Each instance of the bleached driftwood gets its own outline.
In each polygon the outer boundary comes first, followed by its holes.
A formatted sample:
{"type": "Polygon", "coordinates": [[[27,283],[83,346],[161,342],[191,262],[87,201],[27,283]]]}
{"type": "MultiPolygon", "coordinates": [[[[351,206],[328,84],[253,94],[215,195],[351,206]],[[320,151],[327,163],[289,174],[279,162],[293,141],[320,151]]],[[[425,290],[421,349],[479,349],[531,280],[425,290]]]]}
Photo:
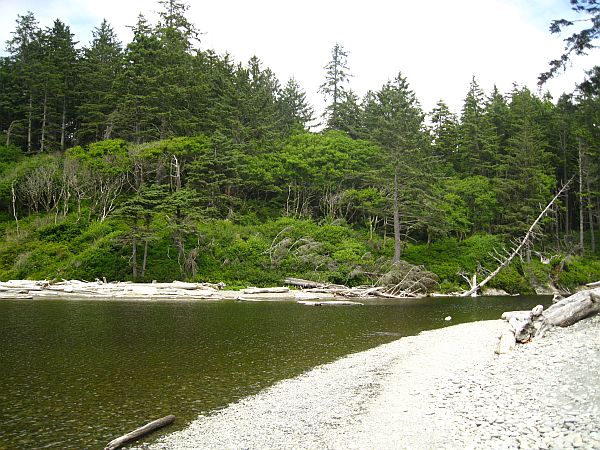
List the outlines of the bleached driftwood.
{"type": "Polygon", "coordinates": [[[124,435],[109,442],[104,450],[115,450],[127,444],[128,443],[147,435],[152,432],[158,429],[168,425],[174,422],[176,418],[174,415],[169,415],[151,422],[124,435]]]}
{"type": "Polygon", "coordinates": [[[362,306],[363,304],[358,302],[348,301],[337,301],[298,301],[297,303],[302,305],[309,306],[362,306]]]}
{"type": "Polygon", "coordinates": [[[169,283],[141,283],[121,282],[107,283],[102,281],[88,282],[77,280],[64,280],[60,282],[51,283],[47,281],[12,280],[7,282],[0,282],[0,297],[7,298],[16,298],[20,295],[30,295],[34,297],[47,297],[51,296],[97,298],[202,298],[206,299],[223,297],[218,289],[222,286],[199,283],[187,283],[176,281],[169,283]]]}
{"type": "Polygon", "coordinates": [[[272,294],[287,293],[291,290],[287,287],[282,287],[262,288],[250,287],[241,290],[240,292],[244,294],[272,294]]]}
{"type": "Polygon", "coordinates": [[[418,296],[414,292],[404,291],[393,293],[386,292],[389,288],[385,286],[364,286],[350,287],[342,285],[321,283],[297,278],[286,278],[283,283],[302,288],[305,293],[330,295],[348,298],[359,298],[378,297],[392,299],[399,299],[418,296]]]}
{"type": "Polygon", "coordinates": [[[596,288],[579,292],[559,301],[543,311],[543,305],[538,305],[530,311],[512,311],[503,313],[501,317],[509,323],[509,329],[504,332],[495,353],[504,353],[514,347],[514,342],[524,343],[543,337],[546,331],[553,327],[567,327],[587,317],[600,313],[600,288],[596,288]]]}
{"type": "Polygon", "coordinates": [[[283,280],[284,283],[292,286],[299,287],[304,289],[309,288],[331,288],[335,287],[340,288],[346,288],[346,286],[317,282],[303,279],[288,277],[283,280]]]}

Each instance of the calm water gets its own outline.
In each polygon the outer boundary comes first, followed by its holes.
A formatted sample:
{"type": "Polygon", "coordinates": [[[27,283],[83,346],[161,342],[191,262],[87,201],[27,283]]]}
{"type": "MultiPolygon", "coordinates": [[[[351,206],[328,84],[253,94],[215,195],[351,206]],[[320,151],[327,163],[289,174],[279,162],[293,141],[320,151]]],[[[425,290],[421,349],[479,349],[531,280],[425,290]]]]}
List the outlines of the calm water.
{"type": "Polygon", "coordinates": [[[101,449],[108,441],[149,421],[168,414],[175,414],[179,420],[165,432],[181,428],[200,413],[207,413],[260,390],[279,380],[291,377],[322,363],[421,331],[445,326],[444,317],[451,314],[455,323],[498,318],[502,311],[530,308],[549,299],[518,297],[479,299],[424,299],[390,303],[373,301],[362,307],[321,308],[300,306],[294,303],[247,303],[63,301],[59,300],[24,301],[0,300],[0,449],[101,449]]]}

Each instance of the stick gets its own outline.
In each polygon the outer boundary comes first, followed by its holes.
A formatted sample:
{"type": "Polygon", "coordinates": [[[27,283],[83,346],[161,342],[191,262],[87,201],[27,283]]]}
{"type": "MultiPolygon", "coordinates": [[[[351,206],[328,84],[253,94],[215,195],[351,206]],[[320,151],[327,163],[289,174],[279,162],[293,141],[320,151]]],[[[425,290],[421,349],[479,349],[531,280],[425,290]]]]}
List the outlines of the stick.
{"type": "Polygon", "coordinates": [[[115,450],[128,443],[174,422],[176,418],[174,415],[169,415],[151,422],[139,428],[109,442],[104,450],[115,450]]]}

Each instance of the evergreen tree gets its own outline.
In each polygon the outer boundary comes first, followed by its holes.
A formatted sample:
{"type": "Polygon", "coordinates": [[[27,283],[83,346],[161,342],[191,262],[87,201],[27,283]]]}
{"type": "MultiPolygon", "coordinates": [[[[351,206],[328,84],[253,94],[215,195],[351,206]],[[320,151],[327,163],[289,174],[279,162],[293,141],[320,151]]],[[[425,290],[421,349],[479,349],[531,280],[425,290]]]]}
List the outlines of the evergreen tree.
{"type": "Polygon", "coordinates": [[[341,129],[340,114],[340,105],[344,100],[345,94],[347,93],[346,84],[350,75],[347,60],[348,54],[340,44],[336,43],[332,49],[331,60],[324,68],[326,71],[325,82],[320,86],[319,90],[330,103],[327,107],[325,113],[326,122],[329,129],[341,129]]]}
{"type": "Polygon", "coordinates": [[[428,139],[424,129],[424,115],[414,93],[410,88],[406,79],[400,73],[393,81],[389,81],[376,93],[368,98],[368,102],[365,106],[365,126],[371,138],[386,150],[392,179],[387,182],[392,185],[392,209],[395,247],[393,263],[399,263],[402,251],[401,228],[413,227],[419,222],[429,197],[430,181],[426,174],[430,168],[427,158],[428,139]]]}
{"type": "Polygon", "coordinates": [[[539,206],[547,203],[555,184],[555,180],[553,176],[550,155],[547,151],[548,141],[543,125],[540,123],[541,101],[526,88],[513,90],[511,95],[510,108],[510,135],[503,165],[508,168],[505,175],[501,180],[500,196],[504,207],[502,220],[508,233],[520,233],[527,228],[539,213],[539,206]]]}
{"type": "Polygon", "coordinates": [[[47,57],[45,70],[46,82],[44,96],[44,104],[43,124],[42,133],[44,137],[41,143],[41,150],[50,149],[59,149],[63,151],[72,144],[72,137],[75,131],[76,107],[78,100],[75,87],[78,72],[76,43],[69,27],[59,20],[55,20],[52,28],[46,31],[47,46],[46,53],[47,57]]]}
{"type": "Polygon", "coordinates": [[[120,98],[117,110],[114,116],[115,136],[139,143],[161,138],[161,124],[160,83],[159,74],[161,69],[158,65],[161,46],[160,39],[143,15],[139,15],[137,24],[133,29],[134,34],[132,42],[128,44],[125,53],[125,63],[124,68],[117,81],[117,89],[120,94],[120,98]]]}
{"type": "Polygon", "coordinates": [[[459,146],[457,171],[465,176],[473,175],[492,176],[497,148],[495,135],[485,114],[485,96],[483,91],[479,86],[474,76],[473,77],[462,109],[459,146]]]}
{"type": "Polygon", "coordinates": [[[193,134],[197,133],[197,121],[189,107],[189,99],[192,93],[194,84],[193,62],[194,42],[198,40],[199,32],[195,27],[184,15],[190,7],[184,3],[174,0],[159,1],[163,8],[159,13],[160,19],[155,31],[160,44],[156,63],[158,70],[156,74],[158,79],[158,91],[157,95],[159,104],[160,134],[161,139],[174,136],[180,136],[193,134]]]}
{"type": "Polygon", "coordinates": [[[283,131],[288,133],[294,130],[306,130],[310,129],[310,124],[314,119],[314,110],[307,100],[305,92],[301,88],[297,81],[292,76],[288,81],[281,92],[278,100],[280,111],[283,131]]]}
{"type": "Polygon", "coordinates": [[[80,66],[79,93],[81,101],[78,108],[79,125],[76,136],[80,144],[86,144],[105,139],[110,139],[113,127],[113,114],[116,109],[118,96],[115,83],[121,72],[123,63],[123,53],[121,44],[112,28],[104,19],[100,26],[93,31],[93,38],[89,48],[84,48],[82,60],[80,66]]]}
{"type": "Polygon", "coordinates": [[[433,154],[439,158],[441,163],[450,167],[454,166],[458,166],[456,159],[458,150],[458,129],[459,125],[456,116],[452,113],[444,102],[440,99],[431,113],[432,131],[432,148],[433,154]]]}
{"type": "Polygon", "coordinates": [[[41,69],[42,53],[40,39],[40,31],[38,24],[32,12],[28,12],[25,16],[18,16],[16,28],[13,33],[13,38],[6,43],[9,54],[10,67],[14,77],[11,86],[14,90],[3,92],[3,104],[8,105],[11,114],[9,126],[17,124],[17,129],[23,130],[21,136],[15,136],[14,141],[19,144],[23,143],[29,154],[38,147],[35,143],[36,131],[36,125],[38,118],[41,78],[41,69]]]}
{"type": "Polygon", "coordinates": [[[363,134],[363,125],[362,121],[363,117],[363,112],[358,102],[359,100],[356,94],[351,89],[342,94],[340,103],[337,108],[337,129],[345,132],[354,139],[360,138],[363,134]]]}

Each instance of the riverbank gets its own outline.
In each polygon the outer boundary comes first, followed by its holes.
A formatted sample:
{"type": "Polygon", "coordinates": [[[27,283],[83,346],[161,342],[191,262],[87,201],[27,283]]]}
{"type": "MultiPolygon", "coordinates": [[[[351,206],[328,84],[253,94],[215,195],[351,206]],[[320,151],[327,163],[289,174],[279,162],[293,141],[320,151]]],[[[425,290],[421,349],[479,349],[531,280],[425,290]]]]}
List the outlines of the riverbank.
{"type": "MultiPolygon", "coordinates": [[[[288,286],[264,288],[249,287],[238,290],[227,290],[224,283],[199,283],[176,281],[168,283],[109,282],[97,280],[93,282],[76,280],[51,281],[45,280],[10,280],[0,283],[0,299],[10,299],[35,300],[53,298],[82,300],[83,299],[106,300],[226,300],[249,301],[294,301],[311,305],[316,301],[320,304],[335,305],[357,304],[353,300],[380,298],[393,300],[425,297],[425,294],[405,294],[393,295],[382,292],[383,287],[349,287],[334,285],[323,285],[311,282],[312,286],[292,285],[291,290],[288,286]]],[[[483,296],[509,296],[506,292],[494,289],[488,289],[483,291],[483,296]]],[[[457,297],[460,293],[448,294],[430,293],[434,297],[457,297]]]]}
{"type": "Polygon", "coordinates": [[[280,382],[259,394],[247,398],[209,416],[201,416],[184,430],[169,435],[152,445],[139,447],[148,449],[243,448],[449,448],[599,448],[600,395],[600,314],[567,328],[551,330],[542,340],[521,346],[509,354],[498,356],[493,353],[499,336],[506,324],[499,320],[469,323],[421,333],[318,367],[298,377],[280,382]]]}

